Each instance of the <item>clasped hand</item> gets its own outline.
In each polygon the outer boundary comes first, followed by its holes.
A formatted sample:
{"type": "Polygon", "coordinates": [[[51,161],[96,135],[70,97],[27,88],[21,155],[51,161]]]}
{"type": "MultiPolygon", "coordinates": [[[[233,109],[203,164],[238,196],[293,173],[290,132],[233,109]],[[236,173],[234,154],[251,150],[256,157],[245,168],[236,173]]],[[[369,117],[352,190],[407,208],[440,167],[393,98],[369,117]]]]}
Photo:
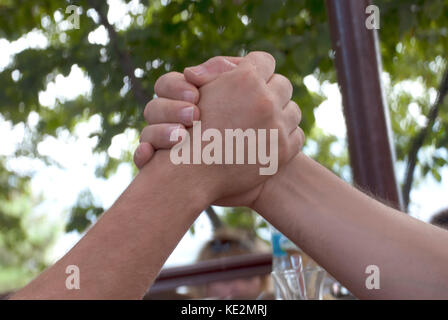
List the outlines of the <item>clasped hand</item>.
{"type": "Polygon", "coordinates": [[[211,202],[226,206],[252,206],[263,190],[263,185],[272,177],[268,174],[260,174],[263,170],[267,171],[260,156],[260,148],[265,147],[280,169],[299,153],[304,143],[304,134],[300,127],[301,113],[296,103],[291,100],[293,88],[289,80],[283,76],[275,73],[275,60],[270,54],[262,52],[253,52],[242,58],[230,57],[215,57],[198,66],[184,69],[184,73],[170,72],[159,78],[155,85],[156,98],[150,101],[145,108],[144,115],[147,125],[141,133],[141,143],[134,154],[134,163],[141,169],[159,149],[171,149],[174,145],[191,144],[179,151],[192,153],[185,159],[199,158],[194,153],[197,149],[191,138],[198,134],[192,124],[200,121],[202,144],[205,137],[219,147],[216,138],[228,138],[229,132],[267,132],[264,140],[257,137],[258,143],[254,144],[247,136],[247,152],[237,143],[225,146],[223,151],[215,149],[212,153],[215,159],[223,159],[214,163],[195,162],[199,168],[196,172],[208,181],[208,185],[213,189],[211,202]],[[229,152],[234,159],[228,159],[229,152]],[[222,153],[217,157],[216,151],[222,153]],[[237,161],[242,152],[243,156],[237,161]]]}

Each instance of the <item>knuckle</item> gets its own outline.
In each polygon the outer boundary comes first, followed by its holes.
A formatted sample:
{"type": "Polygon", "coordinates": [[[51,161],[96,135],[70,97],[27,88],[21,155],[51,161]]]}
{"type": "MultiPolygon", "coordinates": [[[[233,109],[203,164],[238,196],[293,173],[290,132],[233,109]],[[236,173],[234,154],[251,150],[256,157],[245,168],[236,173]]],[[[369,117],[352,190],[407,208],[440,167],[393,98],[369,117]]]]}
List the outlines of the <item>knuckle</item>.
{"type": "Polygon", "coordinates": [[[305,136],[303,130],[299,127],[297,127],[294,132],[290,135],[289,139],[290,139],[289,143],[290,149],[289,153],[290,155],[294,155],[300,152],[304,144],[305,138],[305,136]]]}
{"type": "Polygon", "coordinates": [[[290,101],[293,113],[294,118],[297,125],[300,124],[301,120],[301,111],[297,103],[293,101],[290,101]]]}
{"type": "Polygon", "coordinates": [[[256,61],[265,67],[267,67],[270,71],[274,72],[276,66],[276,62],[275,59],[270,53],[262,51],[255,51],[248,54],[248,56],[251,56],[251,59],[256,61]]]}
{"type": "Polygon", "coordinates": [[[298,111],[296,112],[295,113],[295,119],[294,117],[295,121],[295,123],[298,127],[300,124],[300,119],[301,121],[300,116],[300,115],[298,111]]]}
{"type": "Polygon", "coordinates": [[[235,83],[235,84],[239,89],[239,91],[246,92],[260,92],[262,87],[262,82],[260,77],[258,74],[255,66],[251,64],[247,64],[247,65],[243,67],[238,69],[235,73],[228,73],[234,75],[229,75],[231,81],[235,83]]]}
{"type": "Polygon", "coordinates": [[[279,76],[289,95],[289,98],[291,98],[293,91],[293,86],[290,80],[286,77],[282,75],[279,75],[279,76]]]}
{"type": "Polygon", "coordinates": [[[164,91],[168,88],[172,88],[173,87],[173,83],[176,83],[177,78],[178,80],[178,74],[180,73],[174,72],[170,72],[165,74],[158,78],[154,86],[154,90],[157,95],[164,91]]]}
{"type": "Polygon", "coordinates": [[[139,142],[142,143],[140,142],[145,142],[146,140],[147,129],[149,127],[147,126],[141,130],[140,135],[139,142]]]}
{"type": "Polygon", "coordinates": [[[261,55],[262,53],[266,59],[270,60],[270,62],[275,64],[275,59],[270,53],[262,51],[260,51],[261,55]]]}
{"type": "Polygon", "coordinates": [[[275,100],[272,94],[271,94],[267,91],[259,95],[257,101],[255,105],[256,107],[256,111],[267,116],[271,117],[274,113],[276,107],[275,104],[275,100]]]}
{"type": "Polygon", "coordinates": [[[278,151],[279,153],[279,162],[284,163],[286,162],[289,157],[290,151],[290,147],[285,143],[279,143],[278,151]]]}
{"type": "Polygon", "coordinates": [[[274,76],[279,80],[285,83],[285,84],[287,83],[291,84],[290,83],[289,79],[285,76],[281,74],[277,73],[275,73],[274,76]]]}
{"type": "Polygon", "coordinates": [[[275,63],[275,59],[270,53],[263,51],[252,51],[254,52],[250,52],[249,55],[256,56],[258,56],[262,58],[270,61],[271,63],[275,63]]]}
{"type": "Polygon", "coordinates": [[[144,117],[147,122],[150,121],[152,110],[154,106],[157,102],[157,98],[152,100],[147,103],[144,109],[144,117]]]}
{"type": "Polygon", "coordinates": [[[286,77],[280,74],[274,74],[273,78],[270,80],[276,82],[276,87],[277,85],[281,89],[279,93],[279,94],[287,96],[287,99],[291,99],[293,91],[293,86],[290,80],[286,77]]]}
{"type": "Polygon", "coordinates": [[[152,100],[148,102],[145,106],[143,113],[145,119],[147,120],[149,116],[149,109],[151,108],[151,104],[152,100]]]}
{"type": "Polygon", "coordinates": [[[302,120],[302,112],[300,108],[297,103],[293,102],[295,103],[296,111],[297,116],[298,124],[300,124],[302,120]]]}
{"type": "Polygon", "coordinates": [[[228,61],[225,57],[221,56],[210,58],[204,65],[209,71],[211,73],[218,73],[220,74],[231,70],[234,69],[230,66],[232,63],[228,61]]]}
{"type": "Polygon", "coordinates": [[[252,64],[247,64],[244,68],[240,68],[240,71],[238,72],[239,78],[240,81],[244,83],[253,84],[251,83],[256,82],[258,77],[257,74],[256,66],[252,64]]]}
{"type": "Polygon", "coordinates": [[[205,63],[207,64],[223,64],[227,62],[224,57],[220,56],[215,56],[217,57],[214,57],[210,59],[205,63]]]}
{"type": "Polygon", "coordinates": [[[281,156],[286,156],[289,152],[289,142],[288,144],[289,137],[289,133],[288,131],[285,127],[283,123],[279,123],[277,124],[278,132],[278,139],[279,151],[281,156]]]}
{"type": "Polygon", "coordinates": [[[298,142],[299,148],[299,150],[301,150],[303,146],[304,145],[306,140],[306,136],[303,130],[299,127],[298,127],[299,143],[298,142]]]}

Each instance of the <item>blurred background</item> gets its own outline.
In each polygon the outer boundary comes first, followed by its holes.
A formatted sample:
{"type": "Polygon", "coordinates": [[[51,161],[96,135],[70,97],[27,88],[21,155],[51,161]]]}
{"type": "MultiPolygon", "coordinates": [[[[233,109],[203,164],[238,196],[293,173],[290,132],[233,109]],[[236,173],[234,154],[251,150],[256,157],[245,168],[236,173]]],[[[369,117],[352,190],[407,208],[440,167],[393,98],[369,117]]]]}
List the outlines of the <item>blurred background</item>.
{"type": "MultiPolygon", "coordinates": [[[[327,14],[324,0],[182,0],[126,1],[0,0],[0,293],[20,288],[69,250],[103,211],[107,209],[127,186],[137,172],[131,157],[138,143],[139,132],[144,127],[143,108],[153,96],[153,87],[157,78],[167,72],[198,64],[215,55],[240,56],[254,50],[269,51],[277,60],[277,72],[289,78],[294,86],[294,99],[302,109],[303,117],[302,127],[308,137],[304,151],[348,182],[352,182],[340,93],[336,80],[327,14]]],[[[382,79],[390,112],[396,156],[395,167],[401,186],[410,174],[414,178],[410,187],[403,187],[404,196],[409,195],[408,213],[427,222],[432,215],[448,206],[448,108],[445,96],[448,89],[442,85],[447,74],[448,30],[448,0],[377,0],[381,16],[379,33],[383,68],[382,79]],[[425,133],[415,157],[410,150],[424,129],[425,133]],[[407,164],[416,160],[415,170],[406,173],[407,164]]],[[[270,233],[265,221],[246,208],[215,208],[213,212],[201,215],[167,261],[166,266],[186,265],[196,260],[219,226],[243,229],[254,243],[263,243],[269,253],[270,233]]]]}

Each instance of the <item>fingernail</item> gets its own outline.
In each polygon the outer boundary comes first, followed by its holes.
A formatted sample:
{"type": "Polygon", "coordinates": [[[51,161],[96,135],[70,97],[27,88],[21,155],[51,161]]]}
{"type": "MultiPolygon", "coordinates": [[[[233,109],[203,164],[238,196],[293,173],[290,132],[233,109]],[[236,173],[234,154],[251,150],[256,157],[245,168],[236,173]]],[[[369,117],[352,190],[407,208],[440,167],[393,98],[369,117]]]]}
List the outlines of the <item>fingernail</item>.
{"type": "Polygon", "coordinates": [[[140,156],[141,148],[142,145],[140,143],[135,152],[136,157],[139,157],[140,156]]]}
{"type": "Polygon", "coordinates": [[[199,65],[197,66],[186,68],[189,69],[194,75],[199,76],[200,76],[207,72],[207,70],[203,65],[199,65]]]}
{"type": "Polygon", "coordinates": [[[194,92],[190,91],[184,91],[183,96],[183,100],[188,102],[195,103],[196,98],[196,94],[194,92]]]}
{"type": "Polygon", "coordinates": [[[190,124],[193,122],[194,114],[194,107],[190,107],[187,107],[180,110],[180,118],[183,124],[190,124]]]}

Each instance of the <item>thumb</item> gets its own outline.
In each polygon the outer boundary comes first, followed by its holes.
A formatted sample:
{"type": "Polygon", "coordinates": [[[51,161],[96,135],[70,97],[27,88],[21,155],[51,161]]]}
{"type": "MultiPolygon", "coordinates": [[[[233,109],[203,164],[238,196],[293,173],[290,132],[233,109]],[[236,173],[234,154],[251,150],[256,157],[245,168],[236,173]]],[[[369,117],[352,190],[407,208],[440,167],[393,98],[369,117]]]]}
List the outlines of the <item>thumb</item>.
{"type": "Polygon", "coordinates": [[[134,154],[134,162],[137,167],[139,170],[143,168],[146,164],[152,157],[154,153],[154,149],[152,145],[148,143],[144,142],[141,142],[134,154]]]}
{"type": "Polygon", "coordinates": [[[200,87],[214,80],[221,74],[225,72],[233,70],[242,59],[243,58],[237,57],[229,57],[217,56],[219,57],[214,57],[201,64],[197,66],[186,68],[184,71],[184,76],[187,81],[188,82],[198,87],[200,87]]]}

